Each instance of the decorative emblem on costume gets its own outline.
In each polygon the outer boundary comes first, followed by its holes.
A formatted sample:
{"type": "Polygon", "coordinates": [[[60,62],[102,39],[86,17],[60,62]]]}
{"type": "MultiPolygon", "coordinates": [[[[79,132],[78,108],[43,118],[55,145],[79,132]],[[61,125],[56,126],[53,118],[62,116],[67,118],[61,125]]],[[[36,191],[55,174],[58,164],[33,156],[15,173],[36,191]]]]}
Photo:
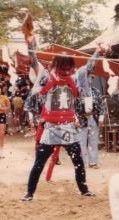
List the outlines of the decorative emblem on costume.
{"type": "Polygon", "coordinates": [[[52,91],[51,106],[51,110],[67,110],[72,108],[73,101],[73,97],[71,89],[67,86],[58,86],[52,91]]]}
{"type": "Polygon", "coordinates": [[[67,130],[63,135],[63,140],[67,142],[70,142],[70,134],[67,130]]]}
{"type": "Polygon", "coordinates": [[[62,91],[62,93],[58,96],[60,96],[59,99],[60,104],[59,108],[61,109],[65,108],[63,109],[68,109],[68,96],[66,92],[67,91],[62,91]]]}

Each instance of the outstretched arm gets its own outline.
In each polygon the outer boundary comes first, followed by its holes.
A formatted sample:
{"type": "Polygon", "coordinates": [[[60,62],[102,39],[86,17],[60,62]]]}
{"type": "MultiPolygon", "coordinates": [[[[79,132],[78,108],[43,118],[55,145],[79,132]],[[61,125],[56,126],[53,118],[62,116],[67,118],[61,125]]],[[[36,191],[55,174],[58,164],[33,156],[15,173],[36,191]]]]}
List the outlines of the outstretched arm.
{"type": "Polygon", "coordinates": [[[101,53],[101,55],[103,55],[108,51],[107,47],[106,50],[103,44],[99,44],[96,49],[94,53],[91,58],[90,57],[86,65],[83,66],[79,68],[76,72],[76,79],[77,85],[80,91],[81,88],[88,90],[89,89],[88,80],[88,74],[90,74],[93,70],[96,64],[97,59],[101,53]]]}
{"type": "Polygon", "coordinates": [[[99,56],[99,52],[96,48],[96,50],[92,56],[91,59],[90,57],[86,65],[85,66],[85,67],[87,71],[87,73],[88,73],[92,72],[95,66],[97,59],[99,56]]]}
{"type": "Polygon", "coordinates": [[[22,27],[22,31],[23,33],[27,44],[29,57],[30,61],[30,66],[34,69],[36,76],[41,73],[39,72],[41,71],[39,63],[36,52],[37,48],[38,44],[37,46],[38,41],[34,33],[33,17],[32,16],[30,12],[28,12],[25,17],[23,23],[22,27]]]}
{"type": "Polygon", "coordinates": [[[42,66],[40,74],[38,74],[38,75],[35,82],[31,92],[32,94],[33,95],[39,93],[42,88],[43,85],[48,81],[49,77],[49,76],[47,72],[43,66],[42,66]]]}

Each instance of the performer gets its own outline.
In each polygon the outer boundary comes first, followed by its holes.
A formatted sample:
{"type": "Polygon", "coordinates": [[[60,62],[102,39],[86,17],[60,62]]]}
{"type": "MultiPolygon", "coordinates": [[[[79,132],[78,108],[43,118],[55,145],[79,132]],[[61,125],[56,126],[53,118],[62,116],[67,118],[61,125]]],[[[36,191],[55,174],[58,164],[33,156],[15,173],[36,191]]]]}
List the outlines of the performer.
{"type": "MultiPolygon", "coordinates": [[[[42,118],[44,122],[44,127],[41,131],[41,136],[40,141],[37,147],[38,147],[36,154],[36,158],[32,169],[29,177],[27,193],[21,200],[26,201],[32,200],[39,180],[39,178],[48,159],[53,152],[55,146],[63,146],[67,152],[71,159],[75,168],[75,176],[77,185],[82,195],[87,196],[93,196],[95,193],[90,192],[86,183],[86,177],[84,164],[82,159],[80,146],[79,141],[79,133],[75,125],[76,117],[74,107],[74,99],[78,96],[80,91],[79,82],[80,68],[74,75],[75,64],[74,59],[70,57],[64,56],[56,56],[53,61],[50,73],[46,73],[46,75],[42,77],[48,80],[45,84],[42,84],[42,79],[40,80],[39,85],[39,93],[44,97],[44,106],[42,112],[42,118]]],[[[94,58],[98,56],[101,48],[97,48],[96,52],[92,58],[85,67],[88,70],[94,67],[95,63],[94,58]]],[[[88,89],[87,79],[82,75],[82,81],[85,87],[88,89]]],[[[32,91],[34,95],[34,88],[32,91]]]]}
{"type": "Polygon", "coordinates": [[[3,94],[3,87],[4,86],[0,85],[0,157],[1,159],[5,157],[4,154],[3,149],[4,151],[4,141],[5,137],[6,125],[6,115],[7,113],[10,109],[10,102],[8,98],[8,97],[3,94]]]}
{"type": "Polygon", "coordinates": [[[99,154],[98,146],[99,142],[99,129],[100,125],[104,122],[104,103],[102,97],[102,96],[99,90],[93,86],[93,83],[95,75],[91,73],[89,74],[88,72],[87,78],[90,89],[91,90],[86,93],[85,89],[82,89],[80,97],[78,97],[75,103],[75,107],[80,126],[79,131],[80,144],[81,146],[82,154],[85,165],[89,165],[89,167],[98,168],[99,168],[98,162],[99,154]]]}

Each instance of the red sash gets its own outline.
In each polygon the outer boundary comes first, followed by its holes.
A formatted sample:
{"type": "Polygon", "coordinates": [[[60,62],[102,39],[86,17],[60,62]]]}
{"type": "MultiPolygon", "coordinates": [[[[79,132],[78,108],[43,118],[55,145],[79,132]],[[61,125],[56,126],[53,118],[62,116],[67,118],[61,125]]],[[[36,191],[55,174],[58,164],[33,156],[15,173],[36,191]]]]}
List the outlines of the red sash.
{"type": "Polygon", "coordinates": [[[72,110],[59,110],[55,111],[57,110],[53,111],[55,110],[51,111],[47,111],[47,110],[44,106],[44,109],[41,114],[41,116],[44,120],[45,119],[46,122],[56,123],[60,123],[71,122],[75,121],[75,112],[72,110]]]}
{"type": "Polygon", "coordinates": [[[44,95],[47,94],[50,89],[58,85],[65,86],[63,85],[68,85],[71,89],[73,94],[75,97],[78,96],[78,89],[75,84],[75,83],[71,77],[70,76],[64,77],[60,79],[56,79],[53,75],[50,74],[50,79],[48,83],[44,86],[40,92],[40,94],[44,95]]]}

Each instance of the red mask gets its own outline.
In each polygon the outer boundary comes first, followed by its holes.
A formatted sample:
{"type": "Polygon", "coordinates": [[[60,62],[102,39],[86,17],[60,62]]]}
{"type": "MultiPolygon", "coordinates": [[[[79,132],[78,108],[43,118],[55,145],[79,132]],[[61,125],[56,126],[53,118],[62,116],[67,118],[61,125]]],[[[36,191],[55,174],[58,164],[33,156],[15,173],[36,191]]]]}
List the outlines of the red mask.
{"type": "Polygon", "coordinates": [[[73,74],[74,72],[74,67],[65,66],[64,68],[58,68],[56,69],[56,73],[60,78],[69,76],[73,74]]]}

